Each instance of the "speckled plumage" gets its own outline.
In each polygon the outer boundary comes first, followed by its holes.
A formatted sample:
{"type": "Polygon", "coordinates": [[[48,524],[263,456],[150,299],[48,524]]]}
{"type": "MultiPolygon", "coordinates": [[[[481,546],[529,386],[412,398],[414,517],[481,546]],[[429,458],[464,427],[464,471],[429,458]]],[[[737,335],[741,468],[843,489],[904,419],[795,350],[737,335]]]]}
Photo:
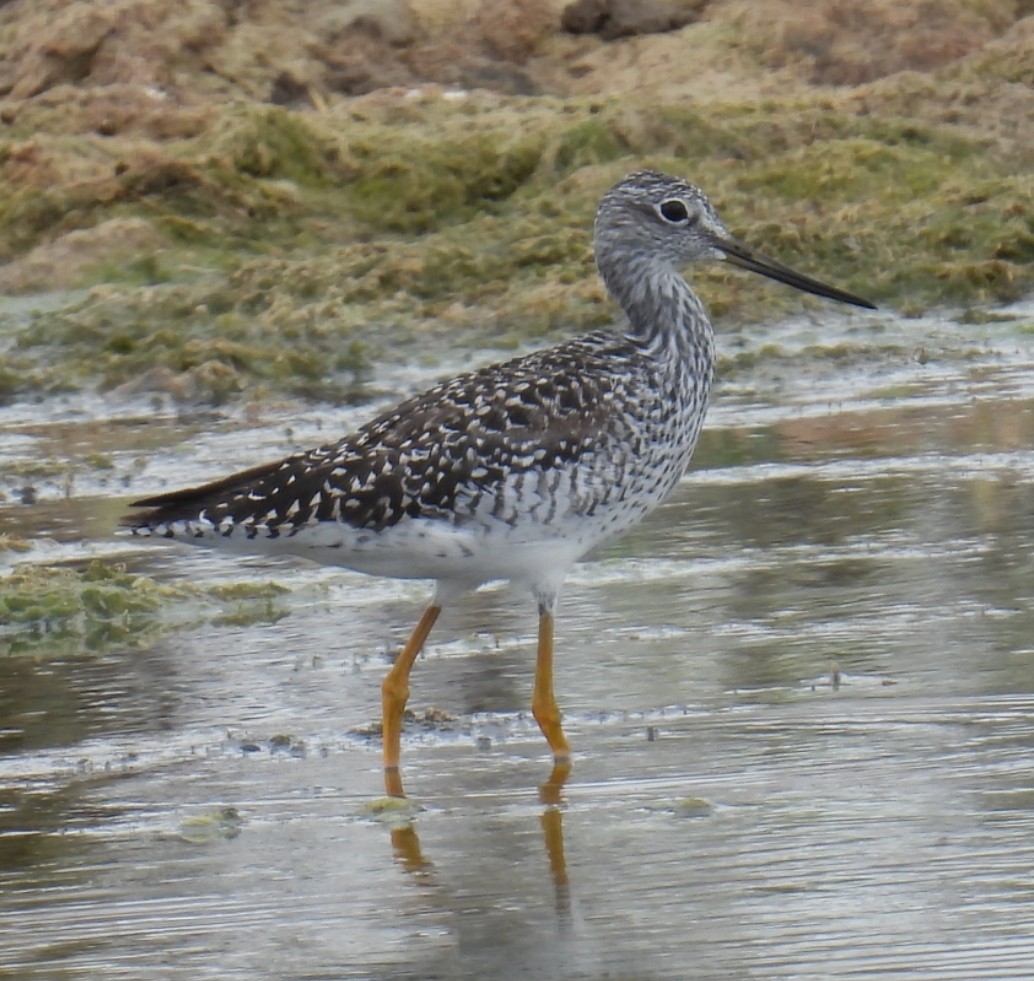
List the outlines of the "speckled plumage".
{"type": "MultiPolygon", "coordinates": [[[[610,329],[592,331],[558,346],[459,376],[408,400],[339,441],[196,488],[162,494],[135,503],[149,509],[126,520],[133,533],[266,552],[285,551],[375,574],[436,579],[435,612],[450,595],[494,579],[512,579],[530,588],[543,616],[551,616],[560,586],[572,563],[594,546],[638,522],[670,493],[688,464],[705,415],[715,366],[714,338],[708,315],[676,267],[692,261],[724,260],[827,297],[868,307],[868,302],[794,272],[733,240],[702,193],[686,181],[643,170],[617,183],[601,200],[594,229],[598,271],[626,318],[610,329]]],[[[554,704],[555,725],[539,720],[558,757],[566,750],[554,704]]],[[[413,658],[437,612],[406,647],[413,658]]],[[[548,629],[551,671],[552,624],[548,629]]]]}
{"type": "Polygon", "coordinates": [[[464,375],[405,402],[341,440],[210,485],[140,502],[155,509],[135,527],[153,534],[251,550],[294,552],[323,561],[394,576],[456,580],[459,589],[508,575],[510,561],[517,578],[528,578],[526,555],[507,556],[506,552],[571,545],[578,554],[634,523],[666,496],[683,472],[699,429],[711,376],[710,359],[701,377],[673,370],[674,363],[659,362],[636,342],[599,330],[552,349],[464,375]]]}

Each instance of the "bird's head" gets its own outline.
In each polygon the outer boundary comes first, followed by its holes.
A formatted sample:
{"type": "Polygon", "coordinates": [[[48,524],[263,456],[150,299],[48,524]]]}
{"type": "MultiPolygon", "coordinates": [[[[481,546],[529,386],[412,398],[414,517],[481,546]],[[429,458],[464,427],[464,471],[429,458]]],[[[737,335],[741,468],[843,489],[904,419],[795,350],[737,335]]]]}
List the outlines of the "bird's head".
{"type": "Polygon", "coordinates": [[[597,212],[595,227],[596,253],[602,267],[611,263],[631,270],[642,260],[675,267],[694,262],[719,260],[774,279],[804,291],[849,304],[872,309],[874,304],[855,295],[812,279],[762,254],[733,238],[702,190],[686,181],[654,171],[644,170],[628,174],[604,195],[597,212]]]}

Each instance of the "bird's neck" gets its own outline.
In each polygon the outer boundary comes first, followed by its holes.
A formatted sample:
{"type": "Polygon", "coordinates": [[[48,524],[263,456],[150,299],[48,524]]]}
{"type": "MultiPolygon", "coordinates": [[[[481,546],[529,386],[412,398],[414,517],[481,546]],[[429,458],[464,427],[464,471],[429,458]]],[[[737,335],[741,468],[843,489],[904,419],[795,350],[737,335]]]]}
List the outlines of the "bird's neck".
{"type": "Polygon", "coordinates": [[[628,320],[627,332],[630,339],[659,357],[698,363],[702,358],[712,369],[714,358],[714,334],[705,307],[684,278],[672,266],[651,261],[630,261],[626,259],[612,269],[604,258],[599,264],[600,273],[610,293],[620,304],[628,320]]]}

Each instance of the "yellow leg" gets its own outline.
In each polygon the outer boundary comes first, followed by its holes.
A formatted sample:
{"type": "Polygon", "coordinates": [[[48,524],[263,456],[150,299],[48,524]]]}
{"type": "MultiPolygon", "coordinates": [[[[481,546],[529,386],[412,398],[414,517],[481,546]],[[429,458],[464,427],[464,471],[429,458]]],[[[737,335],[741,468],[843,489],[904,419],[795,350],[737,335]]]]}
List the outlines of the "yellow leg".
{"type": "Polygon", "coordinates": [[[556,764],[569,764],[570,748],[561,726],[561,714],[554,695],[553,682],[554,617],[551,610],[540,608],[537,658],[532,705],[532,712],[553,753],[556,764]]]}
{"type": "Polygon", "coordinates": [[[406,794],[403,785],[400,771],[397,765],[394,767],[384,769],[384,775],[385,793],[387,797],[400,798],[406,798],[406,794]]]}
{"type": "Polygon", "coordinates": [[[395,663],[382,682],[382,733],[386,791],[389,796],[404,796],[398,771],[400,754],[400,744],[403,714],[409,694],[408,680],[412,667],[441,611],[441,606],[431,605],[425,610],[408,641],[395,663]]]}

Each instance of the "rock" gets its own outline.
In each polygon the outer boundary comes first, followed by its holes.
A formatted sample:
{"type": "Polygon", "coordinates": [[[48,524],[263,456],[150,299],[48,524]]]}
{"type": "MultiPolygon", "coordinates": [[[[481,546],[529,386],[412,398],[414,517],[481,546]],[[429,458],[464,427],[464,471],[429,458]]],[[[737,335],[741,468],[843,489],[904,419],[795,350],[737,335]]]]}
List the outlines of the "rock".
{"type": "Polygon", "coordinates": [[[316,52],[324,64],[323,80],[328,90],[351,96],[363,94],[382,88],[414,85],[412,73],[405,63],[402,51],[415,43],[419,36],[418,24],[406,0],[353,0],[335,6],[317,22],[316,33],[321,43],[316,52]]]}
{"type": "Polygon", "coordinates": [[[90,74],[93,60],[112,29],[108,21],[100,12],[91,9],[82,14],[75,10],[69,10],[55,20],[50,31],[38,39],[27,52],[10,87],[11,99],[29,98],[61,82],[77,83],[90,74]]]}
{"type": "Polygon", "coordinates": [[[321,52],[324,65],[324,83],[329,91],[351,96],[361,95],[377,90],[395,86],[408,87],[415,84],[412,71],[398,57],[386,42],[373,38],[366,38],[360,43],[351,43],[344,39],[328,46],[321,52]]]}
{"type": "Polygon", "coordinates": [[[482,0],[473,21],[473,28],[490,55],[501,60],[518,64],[524,64],[534,52],[542,38],[556,27],[556,17],[551,0],[482,0]]]}
{"type": "Polygon", "coordinates": [[[678,29],[698,19],[708,0],[576,0],[565,8],[561,16],[561,26],[567,32],[577,34],[599,34],[605,41],[643,34],[661,33],[678,29]]]}
{"type": "Polygon", "coordinates": [[[298,107],[318,108],[319,100],[312,85],[299,79],[289,71],[282,71],[272,82],[268,101],[276,105],[298,107]]]}
{"type": "Polygon", "coordinates": [[[347,0],[336,5],[318,22],[316,32],[323,41],[333,42],[361,34],[395,47],[401,47],[413,43],[417,36],[417,22],[406,0],[347,0]]]}
{"type": "Polygon", "coordinates": [[[610,0],[576,0],[564,9],[561,16],[561,26],[564,31],[574,34],[594,34],[600,32],[609,18],[609,12],[610,0]]]}

